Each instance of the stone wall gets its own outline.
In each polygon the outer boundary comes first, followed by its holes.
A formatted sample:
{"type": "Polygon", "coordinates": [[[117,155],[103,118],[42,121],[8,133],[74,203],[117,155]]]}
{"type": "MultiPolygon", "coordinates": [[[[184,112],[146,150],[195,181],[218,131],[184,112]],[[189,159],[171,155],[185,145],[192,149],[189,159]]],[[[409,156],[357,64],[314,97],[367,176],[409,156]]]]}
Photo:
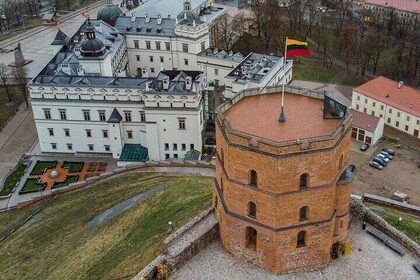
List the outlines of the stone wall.
{"type": "Polygon", "coordinates": [[[350,202],[351,212],[353,215],[364,221],[365,221],[385,234],[400,244],[415,255],[420,258],[420,246],[416,242],[412,240],[403,233],[392,226],[379,216],[377,215],[367,207],[358,199],[352,197],[350,202]]]}

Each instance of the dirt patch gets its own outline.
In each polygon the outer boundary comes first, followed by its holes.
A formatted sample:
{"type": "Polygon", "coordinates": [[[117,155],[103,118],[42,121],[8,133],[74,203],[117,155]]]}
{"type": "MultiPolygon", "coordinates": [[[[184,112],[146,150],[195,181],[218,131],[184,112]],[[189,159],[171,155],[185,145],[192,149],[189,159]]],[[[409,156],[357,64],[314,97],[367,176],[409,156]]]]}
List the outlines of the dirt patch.
{"type": "Polygon", "coordinates": [[[390,198],[395,191],[399,191],[405,193],[411,198],[409,200],[411,204],[420,205],[420,191],[419,193],[420,170],[418,166],[420,163],[420,152],[408,148],[394,149],[396,153],[395,157],[388,164],[383,170],[378,170],[369,166],[370,160],[384,147],[393,148],[387,141],[381,141],[374,147],[368,148],[377,150],[371,155],[362,153],[354,149],[350,150],[350,163],[356,165],[356,175],[353,184],[353,193],[360,195],[367,193],[378,195],[385,197],[390,198]]]}

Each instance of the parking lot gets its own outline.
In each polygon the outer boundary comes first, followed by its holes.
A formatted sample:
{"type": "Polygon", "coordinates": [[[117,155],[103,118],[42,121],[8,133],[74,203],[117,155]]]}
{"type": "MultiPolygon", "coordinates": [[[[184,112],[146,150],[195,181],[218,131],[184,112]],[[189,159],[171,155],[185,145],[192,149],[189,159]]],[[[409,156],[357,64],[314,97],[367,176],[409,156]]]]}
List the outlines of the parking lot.
{"type": "Polygon", "coordinates": [[[360,151],[361,142],[352,140],[350,155],[350,164],[356,165],[356,175],[354,180],[352,193],[360,195],[367,193],[378,195],[385,197],[390,198],[395,191],[403,192],[409,196],[409,202],[413,204],[420,205],[420,152],[404,147],[398,149],[393,147],[392,144],[386,141],[380,141],[374,146],[372,146],[365,152],[360,151]],[[382,171],[369,166],[369,161],[385,147],[393,149],[396,153],[393,160],[392,159],[382,171]]]}

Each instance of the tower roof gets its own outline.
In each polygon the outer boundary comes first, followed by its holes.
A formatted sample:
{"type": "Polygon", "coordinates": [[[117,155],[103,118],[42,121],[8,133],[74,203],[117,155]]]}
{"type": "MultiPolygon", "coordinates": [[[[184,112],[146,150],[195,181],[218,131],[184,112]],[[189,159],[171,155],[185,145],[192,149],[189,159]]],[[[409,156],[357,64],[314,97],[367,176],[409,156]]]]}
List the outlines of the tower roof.
{"type": "Polygon", "coordinates": [[[69,37],[60,29],[58,29],[57,33],[54,40],[51,44],[52,45],[65,45],[70,41],[70,37],[69,37]]]}
{"type": "Polygon", "coordinates": [[[100,20],[104,21],[108,23],[116,20],[117,17],[123,14],[122,10],[118,7],[117,6],[112,4],[109,0],[107,0],[107,3],[102,7],[101,7],[97,13],[97,19],[100,20]]]}
{"type": "Polygon", "coordinates": [[[114,108],[107,122],[108,123],[120,123],[122,119],[122,117],[116,108],[114,108]]]}

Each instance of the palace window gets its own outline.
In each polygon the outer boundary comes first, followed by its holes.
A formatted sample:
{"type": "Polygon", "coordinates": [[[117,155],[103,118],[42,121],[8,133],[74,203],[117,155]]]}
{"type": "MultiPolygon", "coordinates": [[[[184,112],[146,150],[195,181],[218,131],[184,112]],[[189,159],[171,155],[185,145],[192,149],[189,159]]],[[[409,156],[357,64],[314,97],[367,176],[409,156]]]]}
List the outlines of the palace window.
{"type": "Polygon", "coordinates": [[[133,131],[129,130],[127,132],[127,138],[129,139],[133,139],[133,131]]]}
{"type": "Polygon", "coordinates": [[[52,128],[48,128],[49,134],[49,136],[54,136],[54,129],[52,128]]]}
{"type": "Polygon", "coordinates": [[[64,132],[66,137],[70,137],[70,130],[68,129],[64,129],[64,132]]]}
{"type": "Polygon", "coordinates": [[[86,121],[90,121],[90,111],[88,110],[83,110],[84,120],[86,121]]]}
{"type": "Polygon", "coordinates": [[[106,121],[105,111],[98,111],[99,115],[99,120],[103,122],[106,121]]]}
{"type": "Polygon", "coordinates": [[[188,44],[183,43],[182,46],[182,48],[183,52],[188,53],[188,44]]]}
{"type": "Polygon", "coordinates": [[[51,120],[51,113],[50,109],[43,109],[44,111],[45,119],[49,120],[50,118],[51,120]]]}
{"type": "Polygon", "coordinates": [[[103,133],[103,138],[108,138],[108,130],[104,130],[102,131],[103,133]]]}
{"type": "Polygon", "coordinates": [[[61,120],[66,120],[67,119],[66,114],[66,110],[64,109],[59,109],[59,112],[61,120]]]}
{"type": "Polygon", "coordinates": [[[132,121],[131,116],[131,111],[124,111],[125,117],[125,121],[127,122],[131,122],[132,121]]]}
{"type": "Polygon", "coordinates": [[[166,50],[169,51],[170,49],[170,42],[165,42],[166,50]]]}
{"type": "Polygon", "coordinates": [[[179,125],[179,129],[181,130],[185,130],[186,128],[185,118],[180,118],[178,119],[179,125]]]}
{"type": "Polygon", "coordinates": [[[146,49],[151,49],[151,42],[150,41],[146,41],[146,49]]]}

